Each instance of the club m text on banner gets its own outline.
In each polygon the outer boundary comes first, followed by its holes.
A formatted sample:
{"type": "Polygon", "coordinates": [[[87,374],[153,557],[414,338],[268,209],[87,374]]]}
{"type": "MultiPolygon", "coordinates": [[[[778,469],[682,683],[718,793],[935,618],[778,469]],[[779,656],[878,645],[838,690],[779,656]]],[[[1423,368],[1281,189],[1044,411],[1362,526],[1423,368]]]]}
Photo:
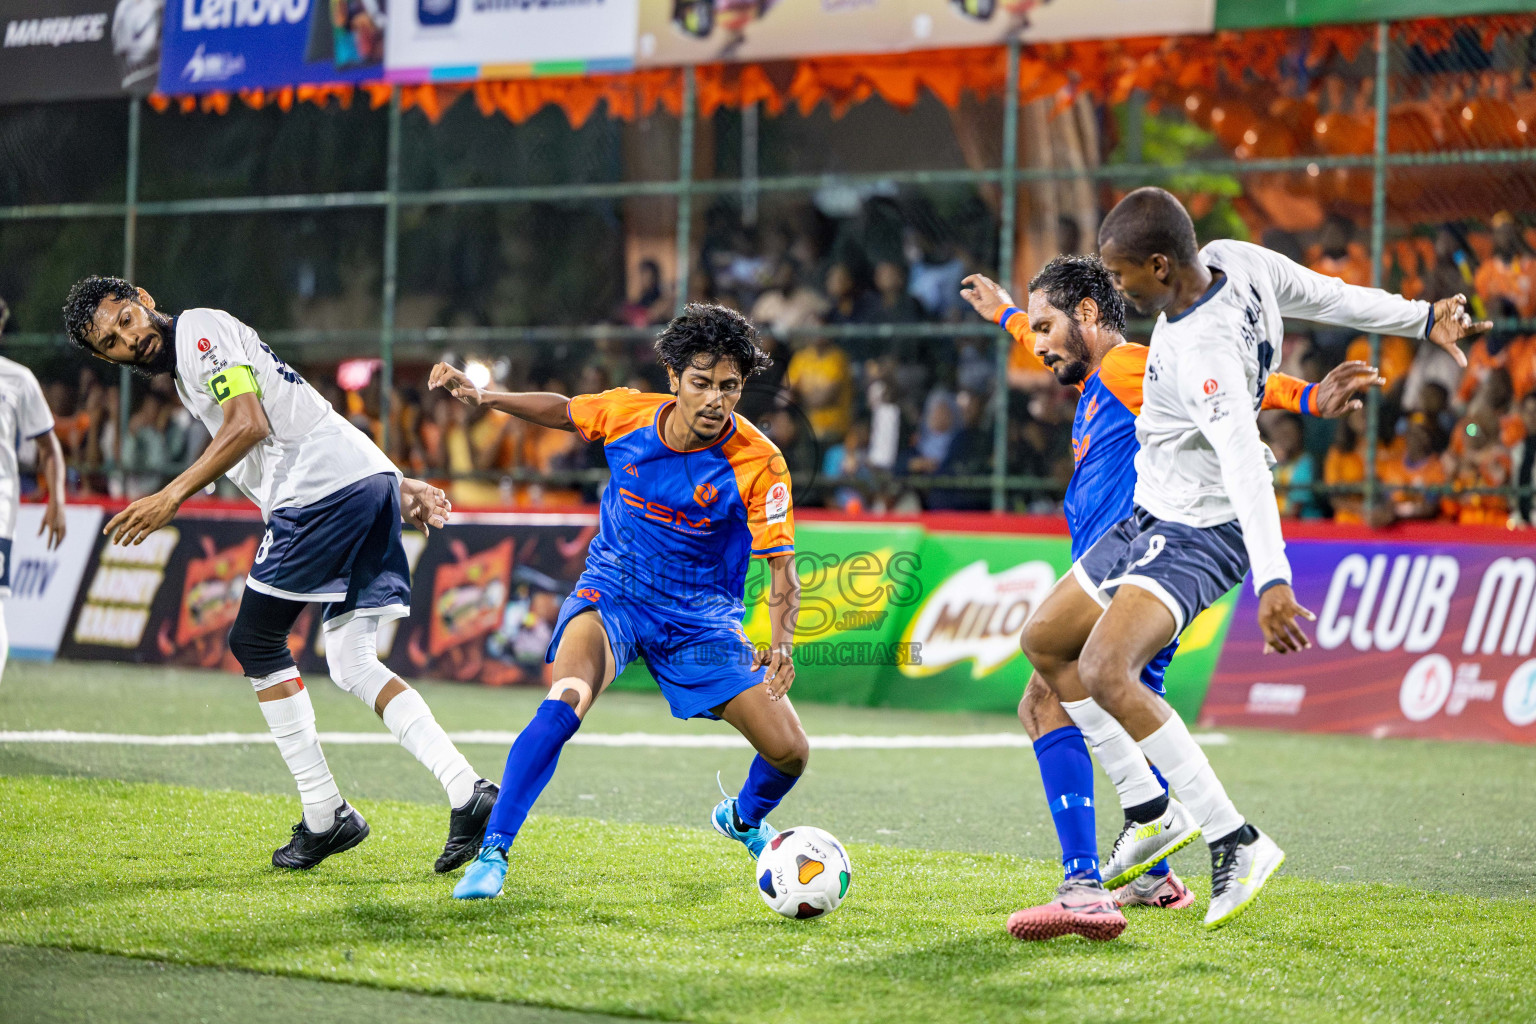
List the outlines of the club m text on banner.
{"type": "Polygon", "coordinates": [[[1206,33],[1213,29],[1216,0],[760,0],[639,0],[640,15],[637,62],[648,65],[768,60],[813,55],[908,51],[935,48],[1000,45],[1016,38],[1028,42],[1147,35],[1206,33]]]}
{"type": "Polygon", "coordinates": [[[384,43],[388,19],[385,0],[166,0],[163,50],[159,81],[159,91],[172,94],[374,80],[383,78],[384,43]]]}
{"type": "Polygon", "coordinates": [[[11,595],[3,601],[6,627],[10,640],[12,657],[50,661],[58,651],[72,607],[99,535],[103,512],[95,506],[68,506],[65,515],[66,536],[58,549],[48,550],[45,536],[39,536],[45,508],[37,503],[19,506],[10,570],[11,595]]]}
{"type": "Polygon", "coordinates": [[[1536,555],[1528,544],[1335,542],[1302,540],[1288,544],[1297,600],[1317,613],[1313,649],[1292,656],[1265,656],[1256,620],[1257,599],[1244,592],[1201,714],[1201,723],[1388,736],[1536,743],[1536,555]]]}
{"type": "Polygon", "coordinates": [[[408,82],[511,78],[547,74],[571,75],[633,68],[638,13],[636,0],[563,0],[554,3],[537,0],[400,0],[387,39],[388,79],[408,82]]]}
{"type": "Polygon", "coordinates": [[[147,95],[156,85],[161,51],[162,0],[9,0],[0,7],[0,104],[147,95]]]}

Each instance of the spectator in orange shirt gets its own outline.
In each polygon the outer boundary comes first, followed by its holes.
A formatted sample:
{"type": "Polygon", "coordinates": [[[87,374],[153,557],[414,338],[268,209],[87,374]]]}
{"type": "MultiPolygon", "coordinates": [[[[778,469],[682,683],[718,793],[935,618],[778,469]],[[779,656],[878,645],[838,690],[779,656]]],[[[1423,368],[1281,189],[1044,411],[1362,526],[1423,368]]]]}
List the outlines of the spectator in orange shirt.
{"type": "MultiPolygon", "coordinates": [[[[1333,443],[1328,450],[1324,465],[1323,482],[1330,486],[1361,485],[1365,478],[1365,461],[1363,457],[1365,417],[1363,411],[1356,411],[1337,422],[1333,443]]],[[[1363,522],[1363,494],[1357,493],[1333,493],[1328,498],[1334,510],[1334,519],[1336,523],[1357,525],[1363,522]]]]}
{"type": "Polygon", "coordinates": [[[1478,270],[1475,276],[1475,288],[1491,309],[1494,298],[1504,298],[1510,300],[1520,317],[1536,317],[1536,261],[1521,235],[1520,229],[1508,211],[1501,211],[1493,217],[1493,255],[1478,270]]]}
{"type": "Polygon", "coordinates": [[[1447,495],[1449,481],[1444,462],[1435,453],[1435,428],[1426,413],[1414,413],[1408,418],[1402,455],[1388,460],[1380,468],[1380,477],[1383,483],[1400,488],[1392,493],[1392,514],[1399,519],[1414,519],[1455,518],[1458,505],[1447,495]]]}
{"type": "MultiPolygon", "coordinates": [[[[1514,483],[1517,487],[1530,488],[1536,483],[1536,391],[1528,394],[1520,402],[1520,410],[1526,437],[1511,451],[1511,463],[1514,474],[1514,483]]],[[[1517,499],[1516,513],[1510,520],[1510,526],[1533,526],[1533,496],[1528,492],[1517,499]]]]}
{"type": "MultiPolygon", "coordinates": [[[[1468,364],[1457,391],[1458,401],[1468,403],[1492,369],[1501,368],[1508,371],[1514,398],[1518,399],[1536,389],[1536,337],[1520,336],[1508,329],[1500,328],[1478,339],[1467,352],[1468,364]]],[[[1520,314],[1508,298],[1496,298],[1490,304],[1492,317],[1496,319],[1514,319],[1520,314]]]]}
{"type": "Polygon", "coordinates": [[[1309,265],[1316,272],[1343,280],[1349,284],[1366,287],[1372,284],[1371,264],[1365,249],[1353,241],[1356,229],[1352,220],[1346,216],[1335,214],[1328,217],[1320,234],[1318,248],[1309,265]]]}
{"type": "MultiPolygon", "coordinates": [[[[1505,487],[1511,479],[1511,461],[1507,450],[1498,443],[1499,421],[1486,411],[1474,417],[1464,431],[1464,450],[1457,467],[1454,486],[1459,493],[1474,488],[1505,487]]],[[[1509,517],[1509,502],[1503,494],[1470,494],[1462,493],[1459,498],[1458,523],[1462,525],[1505,525],[1509,517]]]]}

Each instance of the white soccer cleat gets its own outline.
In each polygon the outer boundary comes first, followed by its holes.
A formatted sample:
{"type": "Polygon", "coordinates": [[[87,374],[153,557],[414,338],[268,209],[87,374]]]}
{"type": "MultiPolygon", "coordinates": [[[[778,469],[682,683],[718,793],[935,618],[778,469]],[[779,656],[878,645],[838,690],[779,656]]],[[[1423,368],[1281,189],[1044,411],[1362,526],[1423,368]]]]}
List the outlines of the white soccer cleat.
{"type": "Polygon", "coordinates": [[[1112,890],[1123,886],[1142,875],[1156,863],[1188,845],[1201,836],[1201,830],[1190,812],[1177,800],[1170,798],[1165,813],[1153,822],[1141,823],[1127,821],[1114,845],[1109,859],[1102,869],[1105,887],[1112,890]]]}
{"type": "Polygon", "coordinates": [[[1235,918],[1249,906],[1270,877],[1284,863],[1285,853],[1272,839],[1252,825],[1244,825],[1233,839],[1212,848],[1212,899],[1203,923],[1207,929],[1219,928],[1235,918]]]}

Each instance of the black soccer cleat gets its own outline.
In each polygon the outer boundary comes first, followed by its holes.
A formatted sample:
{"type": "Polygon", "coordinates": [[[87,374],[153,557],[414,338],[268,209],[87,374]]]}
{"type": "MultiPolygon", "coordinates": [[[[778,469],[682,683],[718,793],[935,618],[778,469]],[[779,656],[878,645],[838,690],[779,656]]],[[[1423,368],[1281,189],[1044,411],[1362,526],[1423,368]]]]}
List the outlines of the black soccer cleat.
{"type": "Polygon", "coordinates": [[[352,848],[368,837],[370,831],[367,821],[344,800],[336,814],[335,821],[330,829],[322,833],[311,831],[302,820],[293,827],[291,840],[273,853],[272,862],[275,867],[299,870],[309,870],[328,857],[352,848]]]}
{"type": "Polygon", "coordinates": [[[442,853],[434,863],[435,873],[447,873],[467,863],[477,855],[484,838],[488,820],[500,789],[495,783],[483,778],[475,783],[473,794],[463,807],[451,811],[448,837],[442,853]]]}

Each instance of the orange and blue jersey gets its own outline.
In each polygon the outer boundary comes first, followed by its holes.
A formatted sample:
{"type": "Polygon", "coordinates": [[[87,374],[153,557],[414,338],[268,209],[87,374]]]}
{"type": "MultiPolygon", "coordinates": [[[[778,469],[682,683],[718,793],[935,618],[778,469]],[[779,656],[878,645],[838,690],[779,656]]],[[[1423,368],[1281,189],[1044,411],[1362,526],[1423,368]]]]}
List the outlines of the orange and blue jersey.
{"type": "MultiPolygon", "coordinates": [[[[1115,525],[1131,514],[1136,476],[1134,461],[1138,448],[1134,422],[1141,409],[1143,381],[1149,349],[1141,344],[1125,343],[1110,349],[1082,385],[1072,430],[1074,469],[1062,507],[1068,522],[1074,561],[1115,525]]],[[[1281,374],[1269,376],[1262,408],[1314,414],[1312,397],[1316,385],[1281,374]]],[[[1029,333],[1028,316],[1016,307],[1008,307],[999,314],[999,323],[1022,342],[1029,333]]]]}
{"type": "Polygon", "coordinates": [[[622,585],[627,595],[695,617],[742,616],[744,579],[751,560],[793,553],[793,516],[789,473],[783,455],[763,433],[743,418],[734,415],[714,444],[684,452],[671,447],[661,435],[662,420],[675,398],[621,388],[570,399],[568,417],[585,441],[602,440],[612,476],[601,501],[600,529],[589,550],[586,575],[622,585]]]}
{"type": "Polygon", "coordinates": [[[751,560],[793,554],[793,514],[789,472],[780,451],[747,420],[733,416],[715,443],[685,452],[668,446],[661,432],[663,418],[676,402],[672,397],[616,388],[600,394],[573,397],[568,404],[569,421],[586,441],[602,440],[612,477],[602,497],[599,532],[590,545],[585,569],[558,615],[545,660],[554,662],[567,625],[576,617],[593,609],[600,615],[618,674],[636,657],[643,657],[676,718],[714,717],[714,711],[762,680],[765,668],[754,663],[754,648],[742,629],[744,580],[751,560]]]}

